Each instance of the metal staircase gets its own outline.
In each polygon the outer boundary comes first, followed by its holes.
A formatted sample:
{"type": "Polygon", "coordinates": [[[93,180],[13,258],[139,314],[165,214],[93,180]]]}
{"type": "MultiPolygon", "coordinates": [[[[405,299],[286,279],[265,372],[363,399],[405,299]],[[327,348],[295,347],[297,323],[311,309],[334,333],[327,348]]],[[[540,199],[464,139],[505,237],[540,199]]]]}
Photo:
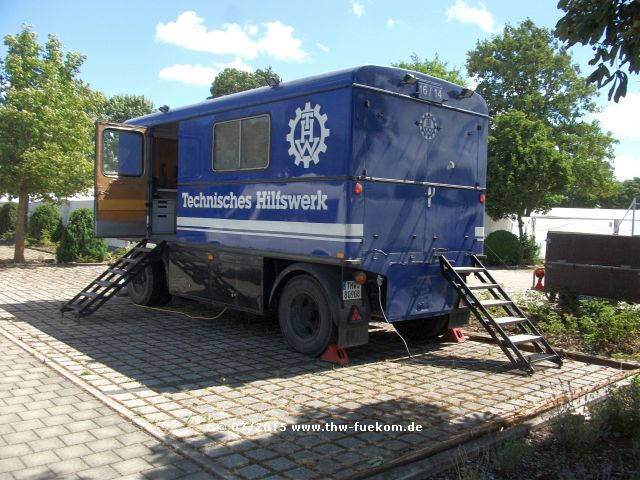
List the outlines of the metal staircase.
{"type": "Polygon", "coordinates": [[[553,348],[522,311],[487,270],[475,255],[470,255],[472,266],[456,267],[443,255],[439,257],[442,273],[463,300],[470,308],[474,315],[504,352],[514,366],[530,374],[534,373],[533,364],[547,360],[561,366],[562,362],[561,357],[553,348]],[[528,344],[532,345],[535,353],[531,354],[524,354],[518,345],[528,344]],[[489,292],[492,298],[487,300],[479,299],[474,292],[485,290],[489,292]],[[469,284],[466,280],[469,275],[473,275],[480,283],[469,284]],[[491,312],[497,309],[504,315],[495,316],[491,312]]]}
{"type": "Polygon", "coordinates": [[[148,242],[146,238],[128,251],[74,297],[60,308],[62,316],[66,312],[73,312],[78,317],[84,317],[92,314],[126,285],[149,265],[153,261],[159,258],[166,242],[162,242],[152,247],[147,246],[148,242]]]}

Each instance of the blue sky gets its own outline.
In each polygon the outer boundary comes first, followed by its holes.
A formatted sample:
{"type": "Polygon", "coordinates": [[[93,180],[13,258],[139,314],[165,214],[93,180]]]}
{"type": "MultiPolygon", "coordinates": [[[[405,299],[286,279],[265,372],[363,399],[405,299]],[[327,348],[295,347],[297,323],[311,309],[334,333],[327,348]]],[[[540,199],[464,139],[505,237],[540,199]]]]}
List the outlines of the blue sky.
{"type": "MultiPolygon", "coordinates": [[[[204,100],[209,94],[209,85],[217,73],[227,65],[247,69],[263,68],[269,65],[286,81],[354,65],[370,63],[384,65],[409,58],[413,52],[432,59],[436,53],[451,66],[464,67],[467,52],[475,47],[476,42],[499,32],[506,23],[515,24],[528,17],[541,26],[552,28],[563,13],[556,9],[557,0],[488,0],[394,1],[384,0],[270,1],[242,1],[206,0],[171,1],[111,0],[107,2],[60,0],[0,0],[0,34],[17,33],[23,23],[31,24],[43,43],[49,32],[58,36],[67,50],[80,52],[88,57],[80,76],[95,89],[110,95],[122,93],[145,95],[159,105],[179,106],[204,100]]],[[[615,173],[620,180],[640,175],[640,134],[635,117],[640,108],[640,78],[631,78],[628,96],[617,105],[608,102],[603,93],[599,102],[604,109],[597,117],[621,142],[616,149],[615,173]]],[[[590,48],[573,48],[574,59],[587,73],[590,48]]],[[[7,54],[1,45],[0,56],[7,54]]]]}

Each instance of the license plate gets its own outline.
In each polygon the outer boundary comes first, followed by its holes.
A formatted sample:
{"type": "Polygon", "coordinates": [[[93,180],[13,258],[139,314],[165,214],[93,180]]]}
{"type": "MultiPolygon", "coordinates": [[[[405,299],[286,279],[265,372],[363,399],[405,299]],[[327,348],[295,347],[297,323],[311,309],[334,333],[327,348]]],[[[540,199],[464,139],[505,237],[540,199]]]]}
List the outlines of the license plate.
{"type": "Polygon", "coordinates": [[[358,284],[353,281],[345,281],[342,285],[342,297],[344,301],[362,299],[362,286],[358,284]]]}

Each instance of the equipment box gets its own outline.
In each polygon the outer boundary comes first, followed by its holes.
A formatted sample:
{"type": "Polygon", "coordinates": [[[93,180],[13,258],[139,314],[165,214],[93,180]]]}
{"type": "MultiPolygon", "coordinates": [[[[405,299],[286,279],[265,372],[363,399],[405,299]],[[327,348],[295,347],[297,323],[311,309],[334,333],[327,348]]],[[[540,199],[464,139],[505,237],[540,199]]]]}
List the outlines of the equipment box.
{"type": "Polygon", "coordinates": [[[170,199],[153,199],[152,214],[152,232],[155,234],[175,234],[175,201],[170,199]]]}

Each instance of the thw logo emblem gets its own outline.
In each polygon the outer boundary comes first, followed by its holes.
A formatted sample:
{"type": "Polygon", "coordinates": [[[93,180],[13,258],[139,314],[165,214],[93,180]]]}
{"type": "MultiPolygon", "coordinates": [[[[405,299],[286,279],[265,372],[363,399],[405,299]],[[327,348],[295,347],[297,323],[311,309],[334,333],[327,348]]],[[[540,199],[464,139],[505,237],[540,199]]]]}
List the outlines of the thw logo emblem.
{"type": "Polygon", "coordinates": [[[288,151],[289,155],[294,157],[294,163],[297,165],[303,164],[304,168],[309,168],[311,161],[315,164],[319,164],[319,154],[325,152],[327,148],[325,142],[326,138],[330,136],[330,130],[325,126],[328,118],[326,114],[320,114],[321,105],[316,105],[312,108],[310,102],[306,102],[304,109],[296,108],[296,117],[289,121],[290,130],[286,137],[290,147],[288,151]]]}

